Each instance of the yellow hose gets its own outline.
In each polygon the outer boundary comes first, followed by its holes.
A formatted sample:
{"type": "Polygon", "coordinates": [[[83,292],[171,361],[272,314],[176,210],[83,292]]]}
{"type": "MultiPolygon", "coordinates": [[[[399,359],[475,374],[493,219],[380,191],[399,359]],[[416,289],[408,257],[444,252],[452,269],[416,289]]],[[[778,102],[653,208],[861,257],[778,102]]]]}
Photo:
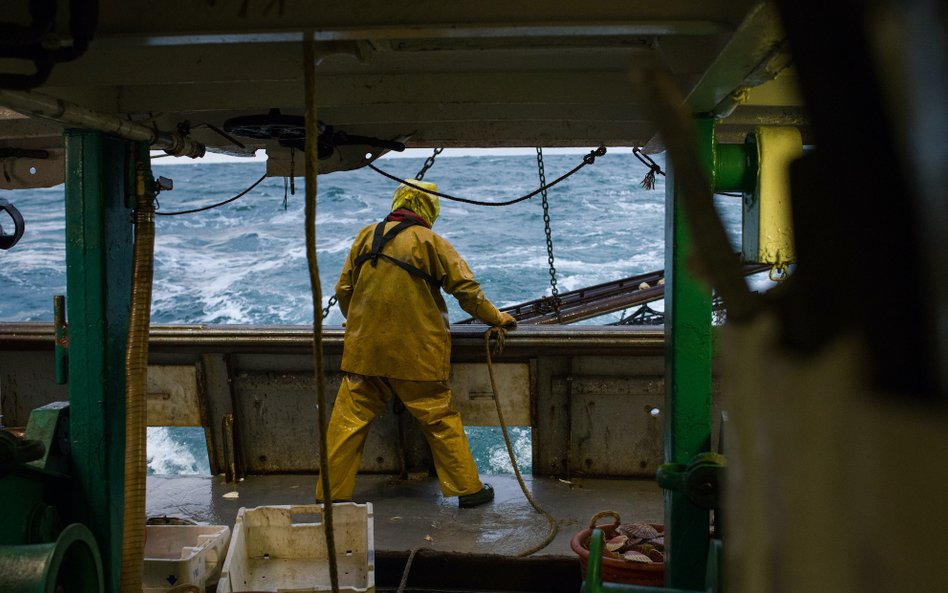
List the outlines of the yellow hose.
{"type": "Polygon", "coordinates": [[[129,328],[126,350],[126,406],[124,488],[120,590],[124,593],[140,593],[142,589],[145,536],[146,455],[146,387],[148,356],[148,344],[152,287],[154,244],[154,208],[152,197],[145,189],[144,166],[140,162],[137,167],[134,253],[129,328]]]}

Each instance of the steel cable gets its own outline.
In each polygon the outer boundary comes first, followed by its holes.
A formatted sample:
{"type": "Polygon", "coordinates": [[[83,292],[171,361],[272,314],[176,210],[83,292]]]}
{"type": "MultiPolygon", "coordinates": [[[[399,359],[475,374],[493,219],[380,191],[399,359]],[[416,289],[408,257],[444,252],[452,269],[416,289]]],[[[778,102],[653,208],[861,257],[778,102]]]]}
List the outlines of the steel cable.
{"type": "Polygon", "coordinates": [[[596,158],[606,154],[606,149],[603,145],[583,157],[582,162],[568,172],[549,183],[525,195],[509,200],[498,202],[481,201],[458,197],[420,187],[380,169],[372,164],[366,165],[381,175],[399,183],[429,194],[453,201],[475,205],[496,207],[510,205],[527,200],[556,185],[574,174],[587,165],[594,164],[596,158]]]}
{"type": "Polygon", "coordinates": [[[212,209],[228,204],[244,196],[266,179],[267,175],[265,172],[261,177],[247,188],[235,196],[224,201],[211,205],[199,208],[182,211],[172,212],[155,212],[156,215],[163,216],[171,216],[195,213],[212,209]]]}

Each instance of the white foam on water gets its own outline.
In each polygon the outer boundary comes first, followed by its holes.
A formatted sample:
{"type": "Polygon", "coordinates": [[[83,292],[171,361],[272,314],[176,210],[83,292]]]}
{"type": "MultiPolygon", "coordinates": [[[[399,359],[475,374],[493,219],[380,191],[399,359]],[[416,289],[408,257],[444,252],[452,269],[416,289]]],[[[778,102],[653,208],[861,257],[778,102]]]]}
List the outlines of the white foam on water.
{"type": "Polygon", "coordinates": [[[147,470],[149,474],[164,475],[210,475],[209,461],[197,458],[192,448],[171,434],[172,430],[168,427],[147,427],[147,453],[146,458],[147,470]]]}
{"type": "MultiPolygon", "coordinates": [[[[348,253],[351,247],[354,238],[350,237],[340,237],[342,238],[331,239],[317,240],[317,249],[318,255],[324,253],[348,253]]],[[[304,256],[305,258],[305,250],[303,250],[304,256]]]]}
{"type": "MultiPolygon", "coordinates": [[[[532,474],[532,435],[529,427],[509,427],[508,431],[511,439],[511,443],[518,466],[522,474],[532,474]]],[[[501,437],[501,442],[490,447],[488,457],[489,471],[484,472],[490,474],[513,474],[514,470],[505,444],[501,437]]]]}

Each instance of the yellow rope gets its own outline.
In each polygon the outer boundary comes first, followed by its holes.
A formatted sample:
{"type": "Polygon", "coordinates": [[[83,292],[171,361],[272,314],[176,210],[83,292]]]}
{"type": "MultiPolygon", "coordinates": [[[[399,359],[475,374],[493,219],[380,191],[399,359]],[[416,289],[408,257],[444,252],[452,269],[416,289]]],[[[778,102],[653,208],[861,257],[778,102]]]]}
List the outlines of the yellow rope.
{"type": "Polygon", "coordinates": [[[500,354],[505,346],[506,332],[502,327],[492,327],[484,333],[485,343],[485,353],[496,410],[508,453],[517,479],[523,493],[533,508],[547,519],[550,525],[550,530],[546,538],[539,544],[517,554],[518,558],[531,555],[544,548],[552,542],[558,531],[558,524],[554,517],[542,508],[530,493],[527,488],[520,472],[511,443],[501,407],[493,370],[490,342],[492,336],[497,336],[497,345],[494,351],[495,354],[500,354]]]}

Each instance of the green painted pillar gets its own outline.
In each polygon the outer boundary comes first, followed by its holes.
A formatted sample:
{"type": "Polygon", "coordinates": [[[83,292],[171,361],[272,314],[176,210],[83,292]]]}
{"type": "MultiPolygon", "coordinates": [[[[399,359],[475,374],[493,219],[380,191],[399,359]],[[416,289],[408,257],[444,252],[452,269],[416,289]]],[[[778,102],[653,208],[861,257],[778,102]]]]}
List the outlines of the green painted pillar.
{"type": "MultiPolygon", "coordinates": [[[[711,421],[711,369],[712,349],[710,288],[692,275],[687,263],[693,246],[686,222],[673,169],[669,168],[666,180],[665,284],[665,392],[665,462],[685,464],[695,455],[710,449],[711,421]]],[[[683,492],[665,490],[666,550],[668,555],[665,586],[673,588],[700,589],[704,586],[708,549],[709,511],[699,509],[690,503],[683,492]]],[[[713,141],[714,119],[702,119],[698,121],[701,160],[708,175],[712,172],[714,153],[713,141]]]]}
{"type": "Polygon", "coordinates": [[[134,145],[98,132],[83,130],[66,130],[65,135],[66,161],[65,199],[66,213],[67,310],[69,324],[69,367],[70,435],[75,485],[76,518],[89,526],[100,547],[107,593],[119,593],[124,474],[125,350],[129,313],[133,243],[133,230],[126,200],[126,163],[134,145]]]}

